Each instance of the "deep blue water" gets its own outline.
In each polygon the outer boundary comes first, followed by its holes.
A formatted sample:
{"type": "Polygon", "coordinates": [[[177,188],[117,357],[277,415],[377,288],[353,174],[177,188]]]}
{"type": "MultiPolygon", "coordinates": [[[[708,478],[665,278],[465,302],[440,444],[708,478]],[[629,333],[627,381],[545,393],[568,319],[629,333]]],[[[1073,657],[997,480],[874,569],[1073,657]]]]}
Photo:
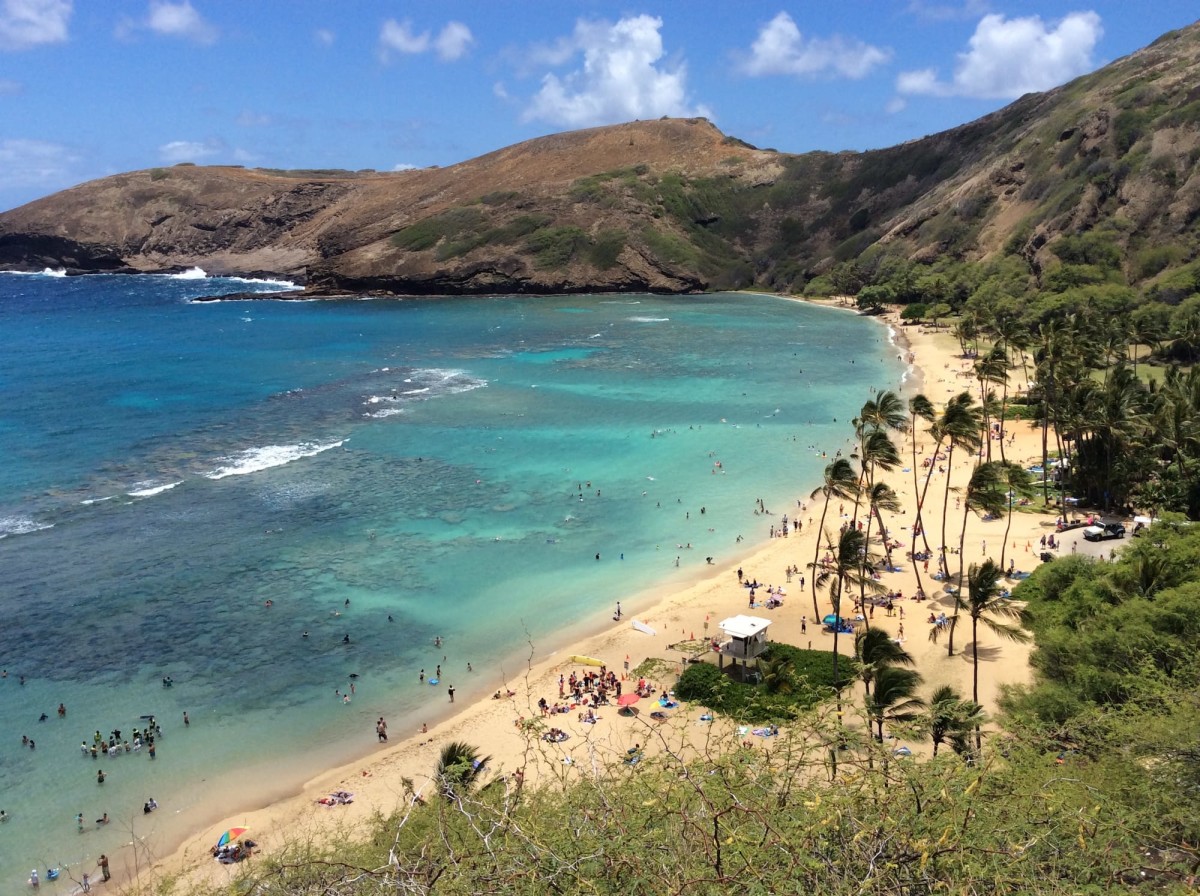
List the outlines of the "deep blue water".
{"type": "Polygon", "coordinates": [[[816,449],[841,447],[870,388],[896,385],[903,370],[882,326],[843,312],[756,296],[487,298],[393,301],[193,303],[190,299],[248,284],[154,276],[0,276],[0,664],[8,673],[0,682],[0,806],[13,817],[0,832],[0,890],[33,867],[62,862],[78,868],[155,828],[140,806],[150,794],[185,827],[207,821],[216,780],[224,794],[264,792],[264,776],[282,790],[322,766],[371,748],[374,718],[385,714],[396,733],[445,708],[444,689],[419,684],[416,673],[446,660],[445,678],[468,697],[519,673],[530,648],[545,656],[575,627],[592,625],[651,584],[693,578],[708,555],[723,563],[768,535],[752,507],[758,496],[782,513],[813,488],[823,464],[816,449]],[[79,756],[94,730],[130,729],[153,712],[166,732],[153,763],[143,753],[96,761],[79,756]],[[333,697],[359,675],[350,706],[333,697]],[[105,812],[122,823],[97,830],[90,820],[105,812]]]}

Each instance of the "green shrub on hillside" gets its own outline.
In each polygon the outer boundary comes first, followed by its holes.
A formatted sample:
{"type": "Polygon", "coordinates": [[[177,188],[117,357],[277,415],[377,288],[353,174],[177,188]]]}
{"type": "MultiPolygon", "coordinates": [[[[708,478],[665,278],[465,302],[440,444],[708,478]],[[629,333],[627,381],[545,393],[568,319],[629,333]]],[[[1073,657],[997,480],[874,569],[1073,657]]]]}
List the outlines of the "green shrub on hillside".
{"type": "Polygon", "coordinates": [[[579,249],[587,244],[587,235],[581,228],[574,226],[561,226],[557,227],[544,227],[534,232],[526,244],[527,250],[535,255],[535,266],[541,269],[553,269],[562,267],[568,264],[579,249]]]}
{"type": "Polygon", "coordinates": [[[624,231],[616,229],[605,229],[596,234],[587,250],[587,257],[590,264],[596,269],[602,271],[609,270],[617,265],[618,259],[626,244],[626,235],[624,231]]]}

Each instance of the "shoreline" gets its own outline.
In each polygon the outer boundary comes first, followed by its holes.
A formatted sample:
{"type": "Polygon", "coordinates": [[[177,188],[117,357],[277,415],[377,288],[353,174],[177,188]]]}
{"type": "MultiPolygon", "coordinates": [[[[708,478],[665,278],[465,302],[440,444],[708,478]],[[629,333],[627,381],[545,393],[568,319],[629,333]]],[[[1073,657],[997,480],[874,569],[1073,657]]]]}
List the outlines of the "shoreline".
{"type": "MultiPolygon", "coordinates": [[[[376,751],[364,750],[362,757],[316,774],[281,799],[261,798],[224,820],[184,836],[165,858],[151,860],[154,875],[181,875],[196,882],[219,883],[230,871],[208,857],[209,828],[236,825],[252,828],[252,836],[268,851],[302,830],[336,824],[341,837],[377,811],[387,814],[407,799],[400,781],[409,777],[418,793],[430,783],[439,743],[465,738],[493,756],[493,773],[504,774],[522,768],[531,784],[547,779],[558,770],[536,761],[526,766],[529,747],[518,726],[521,719],[537,718],[537,697],[554,698],[553,684],[559,673],[579,666],[569,661],[573,655],[597,656],[618,670],[627,657],[632,670],[644,659],[667,657],[663,670],[669,676],[682,670],[686,655],[671,650],[672,643],[706,639],[723,616],[743,611],[744,597],[732,590],[739,567],[765,582],[785,584],[782,569],[791,564],[806,570],[817,542],[810,524],[802,534],[753,543],[729,560],[696,569],[696,575],[661,583],[631,594],[623,603],[626,611],[622,623],[583,623],[542,655],[533,644],[521,667],[506,672],[504,686],[516,694],[498,701],[484,696],[433,717],[428,732],[413,732],[376,751]],[[357,792],[355,803],[330,809],[314,806],[318,797],[338,788],[357,792]],[[658,631],[653,637],[632,630],[629,621],[640,618],[658,631]]],[[[958,359],[934,345],[940,333],[909,332],[892,313],[879,321],[891,331],[891,345],[912,358],[897,391],[905,399],[936,376],[931,362],[944,361],[946,370],[958,359]]],[[[793,584],[786,608],[772,612],[781,635],[772,637],[802,646],[825,645],[816,625],[804,639],[784,635],[785,629],[801,629],[795,617],[811,609],[808,595],[793,584]]],[[[579,739],[615,752],[623,750],[631,736],[646,736],[641,719],[626,726],[608,709],[604,731],[580,732],[579,739]]],[[[114,863],[114,881],[141,877],[123,851],[114,863]]],[[[776,495],[770,501],[778,515],[807,499],[809,488],[794,496],[776,495]]],[[[774,296],[854,312],[831,301],[813,302],[802,297],[774,296]]],[[[912,632],[921,632],[914,604],[912,632]]],[[[852,639],[842,639],[842,650],[853,649],[852,639]]],[[[892,527],[895,533],[903,524],[903,516],[892,527]]],[[[1016,660],[1027,672],[1024,654],[1016,660]]]]}

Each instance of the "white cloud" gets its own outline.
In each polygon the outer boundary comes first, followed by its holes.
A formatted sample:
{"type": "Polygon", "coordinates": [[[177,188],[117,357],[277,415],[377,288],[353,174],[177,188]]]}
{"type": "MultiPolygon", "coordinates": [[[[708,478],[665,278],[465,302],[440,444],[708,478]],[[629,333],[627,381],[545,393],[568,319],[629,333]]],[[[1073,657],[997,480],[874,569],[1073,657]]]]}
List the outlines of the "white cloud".
{"type": "Polygon", "coordinates": [[[66,146],[39,140],[10,138],[0,140],[0,187],[5,188],[39,186],[60,186],[75,179],[73,172],[81,157],[76,151],[66,146]]]}
{"type": "Polygon", "coordinates": [[[0,5],[0,50],[21,50],[42,44],[62,42],[68,39],[68,23],[72,13],[72,0],[1,0],[0,5]]]}
{"type": "Polygon", "coordinates": [[[1037,16],[1009,19],[997,14],[985,16],[976,27],[967,51],[959,54],[953,77],[950,82],[939,80],[935,69],[904,72],[897,77],[896,87],[899,93],[996,99],[1013,99],[1027,93],[1050,89],[1094,68],[1092,54],[1103,32],[1100,17],[1093,11],[1069,13],[1053,27],[1037,16]]]}
{"type": "Polygon", "coordinates": [[[683,64],[659,65],[664,53],[660,31],[663,20],[647,15],[621,19],[617,23],[578,21],[571,38],[573,52],[568,59],[583,53],[582,67],[561,77],[549,72],[523,115],[525,120],[542,120],[558,125],[578,127],[612,123],[639,118],[712,116],[706,107],[689,105],[686,88],[686,68],[683,64]]]}
{"type": "Polygon", "coordinates": [[[473,34],[465,24],[455,21],[448,22],[435,37],[428,30],[417,33],[409,20],[399,21],[387,19],[381,28],[380,37],[381,55],[386,62],[390,51],[411,55],[421,54],[432,50],[443,61],[454,61],[461,58],[475,41],[473,34]]]}
{"type": "Polygon", "coordinates": [[[211,44],[217,39],[217,30],[202,18],[188,0],[173,3],[168,0],[152,0],[146,22],[146,27],[159,35],[184,38],[202,44],[211,44]]]}
{"type": "Polygon", "coordinates": [[[0,96],[6,96],[17,95],[23,92],[24,86],[21,82],[9,79],[0,79],[0,96]]]}
{"type": "Polygon", "coordinates": [[[380,35],[380,43],[384,51],[393,50],[407,54],[417,54],[425,52],[429,47],[430,35],[428,31],[418,34],[414,32],[410,21],[398,22],[392,19],[388,19],[383,24],[380,35]]]}
{"type": "Polygon", "coordinates": [[[336,36],[332,30],[324,28],[319,28],[314,31],[314,40],[321,46],[328,47],[334,44],[336,36]]]}
{"type": "Polygon", "coordinates": [[[210,139],[206,141],[173,141],[159,147],[159,155],[165,163],[172,164],[184,162],[197,162],[203,159],[208,158],[222,151],[224,147],[220,141],[210,139]]]}
{"type": "Polygon", "coordinates": [[[394,172],[406,171],[411,170],[416,170],[418,166],[408,163],[401,162],[394,165],[391,170],[394,172]]]}
{"type": "Polygon", "coordinates": [[[856,79],[864,77],[874,68],[890,59],[890,50],[876,47],[855,39],[846,39],[839,36],[828,38],[804,37],[792,18],[785,12],[780,12],[760,30],[749,51],[741,60],[739,68],[749,76],[778,75],[810,76],[823,74],[856,79]]]}
{"type": "Polygon", "coordinates": [[[443,28],[434,42],[437,54],[442,61],[455,61],[464,55],[475,40],[469,28],[461,22],[452,21],[443,28]]]}

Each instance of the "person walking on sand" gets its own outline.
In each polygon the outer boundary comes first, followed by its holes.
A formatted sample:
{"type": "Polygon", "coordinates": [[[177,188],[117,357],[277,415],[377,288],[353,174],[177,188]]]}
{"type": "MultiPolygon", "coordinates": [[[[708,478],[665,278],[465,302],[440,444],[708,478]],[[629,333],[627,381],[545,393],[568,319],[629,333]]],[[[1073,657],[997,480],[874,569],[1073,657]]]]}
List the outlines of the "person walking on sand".
{"type": "Polygon", "coordinates": [[[103,881],[110,881],[111,875],[109,868],[109,861],[106,854],[101,854],[98,861],[98,865],[101,871],[103,881]]]}

